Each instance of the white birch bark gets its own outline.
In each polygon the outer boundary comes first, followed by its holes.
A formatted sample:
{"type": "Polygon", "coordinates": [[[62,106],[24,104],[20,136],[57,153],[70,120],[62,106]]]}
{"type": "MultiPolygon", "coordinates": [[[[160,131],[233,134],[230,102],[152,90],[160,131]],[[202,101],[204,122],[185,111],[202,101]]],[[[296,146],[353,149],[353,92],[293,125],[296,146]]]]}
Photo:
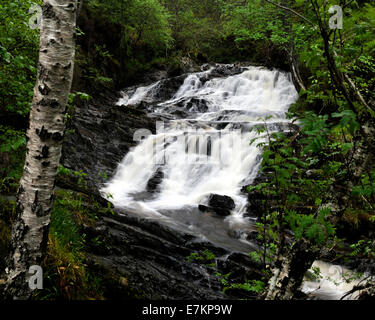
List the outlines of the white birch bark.
{"type": "Polygon", "coordinates": [[[72,83],[75,51],[75,36],[77,5],[77,0],[43,0],[43,16],[41,24],[40,45],[40,51],[37,82],[34,91],[34,95],[31,108],[30,123],[27,135],[27,152],[23,175],[21,179],[17,199],[17,212],[13,227],[11,246],[11,251],[6,272],[7,273],[6,292],[7,296],[14,299],[26,299],[31,297],[31,291],[28,284],[28,276],[29,267],[33,265],[41,265],[46,251],[51,213],[54,197],[55,181],[60,160],[66,120],[66,108],[72,83]]]}
{"type": "Polygon", "coordinates": [[[303,239],[302,239],[295,242],[293,246],[279,252],[275,265],[272,271],[273,275],[269,282],[268,290],[264,300],[293,300],[302,283],[305,272],[309,269],[316,258],[319,252],[318,248],[313,247],[310,243],[303,239]]]}

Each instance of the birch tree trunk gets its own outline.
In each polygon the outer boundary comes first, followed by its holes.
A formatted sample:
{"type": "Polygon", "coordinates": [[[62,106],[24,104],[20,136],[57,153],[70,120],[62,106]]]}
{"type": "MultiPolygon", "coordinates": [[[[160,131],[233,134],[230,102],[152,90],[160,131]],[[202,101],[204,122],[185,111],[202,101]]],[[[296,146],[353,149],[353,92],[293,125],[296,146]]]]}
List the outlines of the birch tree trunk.
{"type": "Polygon", "coordinates": [[[41,264],[45,255],[48,238],[50,218],[54,197],[55,181],[60,160],[66,120],[66,108],[72,83],[75,51],[75,36],[77,5],[77,0],[43,0],[43,15],[41,24],[40,43],[40,51],[37,82],[34,91],[34,95],[31,107],[30,122],[27,137],[26,159],[23,173],[18,190],[16,215],[13,227],[11,250],[6,271],[7,275],[5,290],[6,296],[15,299],[27,299],[31,297],[31,290],[28,282],[30,275],[28,274],[30,266],[41,264]]]}
{"type": "Polygon", "coordinates": [[[307,270],[309,269],[319,253],[319,249],[312,246],[308,241],[302,239],[298,241],[291,247],[281,251],[278,255],[273,270],[273,276],[270,280],[268,290],[265,299],[268,300],[290,300],[294,299],[297,292],[303,282],[303,278],[307,270]]]}

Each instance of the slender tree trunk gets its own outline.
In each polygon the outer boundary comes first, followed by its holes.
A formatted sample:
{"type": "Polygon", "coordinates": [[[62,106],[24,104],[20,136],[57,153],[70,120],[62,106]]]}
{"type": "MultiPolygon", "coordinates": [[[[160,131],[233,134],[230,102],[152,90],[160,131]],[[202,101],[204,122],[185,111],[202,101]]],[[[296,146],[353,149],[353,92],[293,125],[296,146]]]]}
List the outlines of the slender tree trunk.
{"type": "Polygon", "coordinates": [[[23,175],[21,179],[17,197],[17,206],[11,244],[11,252],[8,262],[7,270],[6,293],[7,297],[15,299],[27,299],[31,297],[31,290],[28,283],[30,266],[41,264],[45,255],[48,238],[50,219],[54,196],[55,183],[61,152],[66,120],[66,108],[72,82],[75,51],[75,35],[77,4],[77,0],[43,0],[43,16],[41,25],[40,44],[40,51],[37,82],[34,91],[34,95],[31,107],[30,123],[27,135],[27,141],[26,158],[23,175]]]}
{"type": "Polygon", "coordinates": [[[305,274],[319,254],[319,250],[311,245],[308,241],[302,239],[294,243],[292,247],[291,247],[286,250],[281,250],[278,254],[273,271],[273,275],[269,282],[268,290],[265,299],[268,300],[290,300],[294,299],[296,294],[302,283],[305,274]]]}

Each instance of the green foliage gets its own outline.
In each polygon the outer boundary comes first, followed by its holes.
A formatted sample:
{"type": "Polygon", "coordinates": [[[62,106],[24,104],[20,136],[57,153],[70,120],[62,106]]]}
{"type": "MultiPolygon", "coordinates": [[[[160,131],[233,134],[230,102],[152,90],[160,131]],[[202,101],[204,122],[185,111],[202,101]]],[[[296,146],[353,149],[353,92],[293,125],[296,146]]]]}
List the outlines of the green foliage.
{"type": "MultiPolygon", "coordinates": [[[[266,264],[271,262],[279,246],[283,244],[287,232],[291,232],[294,241],[303,238],[309,240],[312,245],[322,246],[326,243],[334,239],[336,230],[334,219],[329,208],[321,207],[322,203],[332,184],[338,179],[345,179],[351,171],[347,164],[350,159],[354,145],[351,139],[358,129],[357,117],[350,111],[344,111],[332,114],[331,118],[327,115],[317,115],[312,112],[306,112],[299,120],[301,128],[299,132],[288,136],[280,133],[275,134],[269,131],[267,123],[269,119],[263,119],[264,124],[254,127],[259,136],[251,141],[252,145],[257,142],[258,147],[264,149],[261,171],[265,172],[269,179],[265,182],[249,187],[248,192],[263,195],[260,220],[257,224],[259,233],[258,238],[263,244],[263,250],[251,253],[251,257],[256,261],[266,264]]],[[[370,191],[369,179],[364,179],[363,184],[370,191]]],[[[357,187],[353,192],[360,192],[361,188],[357,187]]]]}
{"type": "Polygon", "coordinates": [[[149,47],[156,53],[161,51],[163,52],[171,46],[173,40],[171,36],[171,29],[168,23],[169,14],[158,0],[131,0],[126,3],[124,1],[108,0],[103,2],[94,0],[89,2],[89,6],[92,11],[103,16],[113,23],[121,25],[122,29],[122,39],[121,45],[123,49],[129,53],[133,50],[136,50],[143,46],[149,47]]]}
{"type": "Polygon", "coordinates": [[[294,211],[290,211],[285,217],[285,221],[288,223],[287,226],[290,227],[293,232],[296,239],[300,239],[304,237],[314,243],[315,241],[318,245],[322,245],[328,237],[329,238],[335,235],[335,229],[333,225],[325,219],[330,215],[330,211],[328,208],[324,208],[319,211],[317,215],[307,215],[299,214],[294,211]]]}
{"type": "MultiPolygon", "coordinates": [[[[42,300],[67,299],[102,299],[103,291],[103,278],[95,274],[89,269],[85,263],[84,251],[87,246],[105,246],[99,237],[94,238],[87,241],[87,236],[83,231],[82,224],[89,225],[94,223],[97,218],[96,212],[88,208],[82,194],[78,194],[71,191],[58,190],[56,193],[56,198],[51,216],[51,220],[47,256],[44,262],[45,278],[44,289],[36,293],[36,298],[42,300]]],[[[73,174],[70,170],[60,167],[60,174],[73,174]]]]}
{"type": "Polygon", "coordinates": [[[31,3],[40,3],[40,1],[20,0],[3,0],[0,5],[0,117],[5,119],[0,126],[0,192],[15,193],[20,178],[22,174],[26,141],[25,133],[8,125],[7,119],[17,118],[18,119],[27,118],[29,112],[37,70],[36,69],[38,55],[39,37],[38,30],[33,30],[29,27],[28,22],[31,17],[28,13],[31,3]]]}
{"type": "Polygon", "coordinates": [[[318,281],[324,277],[321,275],[321,271],[319,267],[313,267],[312,270],[313,271],[312,276],[315,281],[318,280],[318,281]]]}
{"type": "Polygon", "coordinates": [[[253,292],[257,294],[261,294],[264,290],[265,288],[265,284],[263,281],[257,280],[252,280],[248,281],[244,282],[246,283],[236,284],[232,284],[229,286],[224,288],[224,293],[229,289],[239,289],[244,290],[249,292],[253,292]]]}
{"type": "Polygon", "coordinates": [[[260,251],[253,251],[249,253],[250,258],[254,261],[257,262],[262,262],[262,254],[264,254],[260,251]]]}
{"type": "Polygon", "coordinates": [[[353,136],[360,128],[360,126],[358,122],[357,121],[357,117],[355,113],[351,110],[345,110],[339,113],[332,113],[332,117],[340,119],[340,123],[336,127],[343,130],[346,129],[348,130],[349,134],[353,136]]]}
{"type": "Polygon", "coordinates": [[[258,0],[256,1],[245,1],[245,3],[231,2],[225,4],[225,20],[224,29],[227,36],[234,35],[236,43],[240,46],[248,41],[262,41],[266,44],[270,45],[271,44],[281,46],[288,43],[290,35],[287,31],[288,27],[287,22],[288,19],[283,11],[275,11],[273,6],[258,0]]]}
{"type": "Polygon", "coordinates": [[[2,98],[1,111],[4,111],[23,116],[27,116],[29,111],[33,93],[33,89],[36,76],[36,64],[38,55],[39,35],[38,30],[33,30],[29,27],[28,22],[31,17],[28,13],[31,3],[39,3],[39,1],[21,0],[3,0],[0,6],[0,97],[2,98]]]}
{"type": "Polygon", "coordinates": [[[373,240],[362,240],[364,239],[360,240],[356,243],[351,245],[352,253],[351,251],[351,256],[362,256],[366,257],[370,259],[374,259],[375,257],[375,241],[373,240]]]}
{"type": "Polygon", "coordinates": [[[19,131],[16,131],[8,127],[0,126],[0,137],[1,141],[0,152],[4,153],[5,152],[9,153],[10,152],[14,152],[18,151],[19,148],[24,147],[25,147],[26,143],[26,139],[24,133],[19,131]]]}
{"type": "Polygon", "coordinates": [[[72,193],[66,192],[59,192],[55,203],[51,217],[50,233],[59,243],[61,245],[66,248],[71,252],[76,253],[82,251],[85,244],[85,240],[80,233],[79,227],[75,218],[74,213],[82,209],[80,200],[74,197],[72,193]]]}
{"type": "Polygon", "coordinates": [[[214,274],[220,281],[221,283],[224,287],[228,286],[229,282],[228,278],[230,277],[231,273],[226,274],[224,275],[216,271],[214,274]]]}
{"type": "Polygon", "coordinates": [[[372,204],[373,203],[375,202],[375,173],[374,171],[369,173],[362,176],[361,185],[353,187],[353,195],[358,197],[363,196],[371,200],[372,204]]]}
{"type": "Polygon", "coordinates": [[[305,144],[304,152],[311,152],[315,153],[320,151],[327,145],[328,141],[328,129],[327,125],[328,115],[321,116],[311,112],[307,112],[301,120],[301,124],[303,131],[306,135],[306,139],[300,142],[305,144]]]}
{"type": "Polygon", "coordinates": [[[66,178],[73,177],[76,182],[78,186],[83,186],[86,184],[85,177],[88,175],[81,170],[79,171],[74,171],[64,167],[61,165],[59,165],[58,172],[58,176],[62,178],[66,178]]]}
{"type": "Polygon", "coordinates": [[[10,127],[0,126],[0,192],[15,193],[18,185],[18,182],[21,177],[23,169],[24,155],[26,146],[26,142],[25,133],[20,131],[15,130],[10,127]]]}
{"type": "Polygon", "coordinates": [[[215,255],[210,251],[206,249],[206,250],[203,251],[199,253],[192,253],[186,258],[189,263],[197,262],[206,264],[206,266],[210,267],[214,267],[216,266],[215,259],[215,255]]]}

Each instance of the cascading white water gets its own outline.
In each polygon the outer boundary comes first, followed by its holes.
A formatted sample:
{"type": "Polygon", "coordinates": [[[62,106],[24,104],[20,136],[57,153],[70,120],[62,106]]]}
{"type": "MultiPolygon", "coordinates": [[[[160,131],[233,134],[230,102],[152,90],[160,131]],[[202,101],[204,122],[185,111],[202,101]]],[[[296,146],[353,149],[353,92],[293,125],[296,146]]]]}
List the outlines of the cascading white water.
{"type": "MultiPolygon", "coordinates": [[[[261,122],[259,118],[273,117],[268,122],[271,130],[277,130],[277,127],[272,128],[272,123],[286,123],[285,114],[289,106],[297,100],[298,95],[288,74],[256,67],[248,67],[243,73],[223,78],[206,78],[213,70],[189,75],[172,99],[158,104],[153,111],[160,113],[168,114],[178,105],[186,111],[187,117],[183,119],[177,119],[164,124],[164,129],[155,135],[150,135],[128,154],[120,164],[115,175],[102,191],[106,194],[110,194],[110,200],[117,207],[135,209],[154,216],[171,216],[170,211],[179,212],[180,216],[192,210],[205,201],[210,194],[228,195],[235,201],[236,207],[225,221],[230,227],[243,226],[248,222],[243,216],[243,209],[246,204],[246,198],[240,191],[242,186],[251,182],[255,177],[260,164],[261,152],[256,144],[250,145],[251,139],[257,137],[257,132],[250,132],[250,127],[261,122]],[[164,177],[156,194],[147,194],[146,189],[148,182],[158,170],[162,170],[164,177]]],[[[158,87],[159,82],[146,87],[138,88],[132,97],[127,97],[118,103],[127,104],[151,99],[158,87]]],[[[194,222],[184,221],[190,229],[194,229],[194,222]]]]}
{"type": "Polygon", "coordinates": [[[121,106],[122,105],[129,105],[136,104],[144,99],[157,87],[160,82],[159,81],[155,83],[145,87],[139,87],[130,99],[128,95],[125,94],[118,102],[117,105],[121,106]]]}

